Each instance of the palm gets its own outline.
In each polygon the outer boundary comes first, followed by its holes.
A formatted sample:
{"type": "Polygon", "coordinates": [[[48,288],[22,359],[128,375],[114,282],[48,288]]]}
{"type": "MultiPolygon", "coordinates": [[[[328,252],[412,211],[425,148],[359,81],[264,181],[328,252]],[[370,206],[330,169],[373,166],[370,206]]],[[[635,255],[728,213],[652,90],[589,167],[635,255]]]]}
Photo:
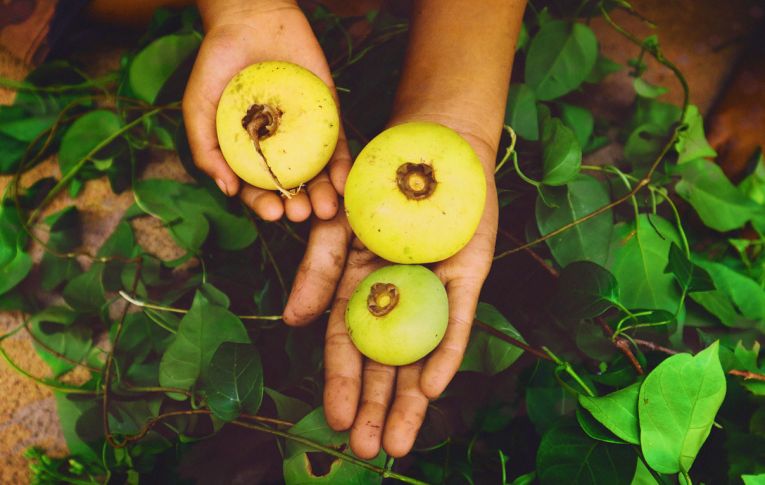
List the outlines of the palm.
{"type": "Polygon", "coordinates": [[[369,459],[378,453],[381,444],[391,456],[402,456],[409,452],[424,418],[429,399],[438,397],[459,368],[467,343],[480,290],[492,261],[497,223],[497,200],[493,184],[490,184],[486,210],[478,230],[468,245],[453,257],[431,266],[447,288],[450,311],[449,324],[444,339],[436,350],[426,360],[402,367],[387,366],[363,358],[353,344],[346,330],[344,315],[348,299],[357,285],[367,274],[388,263],[362,247],[361,243],[354,239],[344,272],[329,319],[325,348],[325,410],[328,422],[334,429],[346,429],[352,426],[351,447],[358,456],[369,459]]]}
{"type": "Polygon", "coordinates": [[[350,163],[350,157],[343,133],[329,167],[332,183],[325,172],[308,184],[308,190],[283,202],[276,193],[255,188],[243,183],[227,165],[220,151],[215,130],[215,113],[222,93],[229,80],[244,67],[257,62],[268,60],[288,61],[306,68],[318,76],[334,90],[332,78],[323,53],[303,13],[295,5],[253,14],[244,12],[234,21],[224,21],[209,28],[201,47],[183,101],[183,109],[190,145],[196,164],[216,181],[223,191],[229,195],[239,194],[243,201],[265,220],[277,220],[284,214],[293,221],[304,221],[312,211],[323,220],[334,216],[338,207],[336,189],[341,191],[350,163]]]}

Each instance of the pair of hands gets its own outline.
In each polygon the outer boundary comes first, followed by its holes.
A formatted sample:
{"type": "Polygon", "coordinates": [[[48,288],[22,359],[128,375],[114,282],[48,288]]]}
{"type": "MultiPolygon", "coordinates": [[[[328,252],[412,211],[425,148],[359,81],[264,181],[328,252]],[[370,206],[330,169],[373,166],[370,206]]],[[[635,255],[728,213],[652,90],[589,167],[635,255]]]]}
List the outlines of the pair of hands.
{"type": "Polygon", "coordinates": [[[390,456],[401,457],[410,451],[426,413],[428,402],[441,394],[459,367],[468,341],[481,287],[489,271],[494,251],[498,208],[492,168],[496,155],[496,147],[468,128],[480,125],[480,120],[458,119],[428,108],[427,102],[412,106],[396,106],[391,125],[412,121],[434,121],[455,129],[472,145],[483,162],[487,178],[487,200],[484,214],[475,236],[465,248],[453,257],[431,267],[447,287],[450,313],[448,329],[440,345],[426,360],[398,368],[380,364],[363,358],[348,336],[344,320],[347,301],[356,286],[368,273],[388,263],[370,252],[353,236],[338,198],[343,191],[351,160],[345,136],[341,130],[336,150],[326,169],[307,185],[307,190],[288,200],[283,200],[275,193],[250,186],[241,181],[226,164],[218,146],[215,124],[216,108],[222,92],[228,81],[242,68],[259,61],[282,60],[300,65],[314,72],[334,91],[334,84],[327,62],[306,18],[294,1],[230,2],[199,2],[206,33],[183,100],[183,111],[192,153],[198,166],[214,179],[223,192],[230,196],[237,195],[261,218],[272,222],[284,216],[298,223],[314,215],[307,247],[284,312],[284,321],[290,325],[305,325],[316,319],[331,305],[325,348],[325,412],[328,424],[337,431],[351,428],[350,443],[353,453],[362,458],[373,458],[382,445],[390,456]]]}

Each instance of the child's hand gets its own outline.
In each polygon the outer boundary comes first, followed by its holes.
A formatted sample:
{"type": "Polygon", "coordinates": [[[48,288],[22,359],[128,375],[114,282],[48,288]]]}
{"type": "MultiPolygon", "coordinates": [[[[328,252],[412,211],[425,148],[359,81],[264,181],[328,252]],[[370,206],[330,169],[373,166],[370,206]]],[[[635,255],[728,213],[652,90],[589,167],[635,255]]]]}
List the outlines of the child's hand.
{"type": "Polygon", "coordinates": [[[297,222],[304,221],[313,213],[320,219],[332,219],[338,210],[338,193],[342,193],[351,160],[342,127],[335,152],[326,169],[306,185],[308,189],[285,201],[275,192],[253,187],[240,180],[226,163],[218,145],[215,122],[217,106],[222,93],[229,80],[246,66],[262,61],[275,60],[292,62],[308,69],[319,77],[334,91],[334,85],[326,60],[306,18],[294,0],[261,0],[257,1],[237,0],[199,0],[199,7],[206,33],[183,98],[183,112],[190,145],[195,164],[216,181],[221,190],[229,196],[237,195],[262,218],[269,221],[279,220],[286,212],[287,219],[297,222]]]}

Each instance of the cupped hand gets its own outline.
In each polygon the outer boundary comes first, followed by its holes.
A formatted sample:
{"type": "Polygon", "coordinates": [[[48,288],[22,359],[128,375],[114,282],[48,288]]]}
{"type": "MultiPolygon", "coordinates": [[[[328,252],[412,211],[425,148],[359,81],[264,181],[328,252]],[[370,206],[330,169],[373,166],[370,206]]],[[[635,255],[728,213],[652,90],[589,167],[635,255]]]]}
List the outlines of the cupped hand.
{"type": "Polygon", "coordinates": [[[326,169],[306,185],[307,189],[284,201],[276,192],[253,187],[240,180],[227,164],[218,145],[215,122],[217,106],[223,91],[230,79],[245,67],[257,62],[269,60],[288,61],[312,71],[330,87],[337,101],[334,85],[326,59],[309,23],[294,0],[261,0],[257,1],[237,0],[208,0],[198,2],[206,32],[183,98],[183,114],[192,154],[196,165],[215,180],[220,189],[228,196],[238,195],[256,214],[268,221],[278,220],[285,214],[290,221],[303,222],[313,213],[320,220],[332,219],[338,211],[338,193],[342,194],[351,160],[342,126],[336,150],[326,169]]]}
{"type": "MultiPolygon", "coordinates": [[[[348,301],[357,284],[371,272],[388,263],[365,249],[362,243],[352,235],[344,215],[340,213],[333,221],[317,223],[311,234],[305,259],[301,265],[284,317],[288,324],[304,324],[317,317],[330,302],[336,282],[342,273],[330,314],[325,343],[325,380],[324,403],[327,422],[335,430],[351,429],[350,444],[355,455],[369,459],[377,455],[382,445],[389,455],[399,458],[410,451],[424,419],[429,401],[442,393],[459,368],[468,342],[481,288],[491,266],[496,236],[498,211],[497,198],[492,169],[497,149],[464,131],[460,134],[472,145],[484,163],[487,180],[487,197],[485,210],[477,231],[468,245],[452,257],[430,266],[446,286],[449,302],[449,321],[446,333],[441,343],[427,358],[408,366],[394,367],[380,364],[364,358],[353,344],[347,332],[344,317],[348,301]],[[347,259],[344,250],[350,244],[347,259]]],[[[447,120],[427,116],[418,119],[449,124],[447,120]]],[[[396,122],[417,120],[413,118],[396,122]]]]}

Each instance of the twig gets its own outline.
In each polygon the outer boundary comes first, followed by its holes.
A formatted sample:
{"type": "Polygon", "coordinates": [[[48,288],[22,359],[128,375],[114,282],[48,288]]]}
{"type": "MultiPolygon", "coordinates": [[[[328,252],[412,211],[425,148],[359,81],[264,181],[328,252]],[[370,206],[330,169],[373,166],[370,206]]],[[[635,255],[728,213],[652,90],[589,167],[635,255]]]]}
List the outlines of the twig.
{"type": "Polygon", "coordinates": [[[754,380],[761,381],[765,382],[765,375],[756,373],[750,371],[736,370],[735,369],[728,371],[728,374],[742,377],[746,380],[754,380]]]}
{"type": "Polygon", "coordinates": [[[638,375],[644,375],[644,370],[629,346],[629,342],[625,338],[617,337],[614,341],[613,336],[613,331],[604,319],[600,317],[596,317],[594,320],[601,328],[606,335],[610,337],[614,346],[622,352],[627,358],[635,369],[638,375]]]}
{"type": "MultiPolygon", "coordinates": [[[[552,276],[556,278],[559,277],[559,271],[551,265],[549,264],[531,248],[528,247],[523,250],[542,267],[546,271],[552,276]]],[[[523,245],[522,241],[520,240],[511,233],[503,228],[499,227],[499,231],[503,236],[507,237],[510,241],[519,246],[523,245]]]]}
{"type": "MultiPolygon", "coordinates": [[[[129,294],[121,290],[118,293],[122,298],[131,304],[143,308],[174,313],[185,314],[189,312],[189,310],[180,308],[158,305],[142,301],[130,296],[129,294]]],[[[239,318],[245,320],[268,320],[275,321],[282,320],[282,315],[235,315],[239,318]]]]}
{"type": "Polygon", "coordinates": [[[533,347],[500,331],[475,318],[474,322],[475,326],[480,330],[504,341],[525,351],[541,359],[545,360],[554,361],[548,354],[541,350],[533,347]]]}
{"type": "Polygon", "coordinates": [[[667,348],[650,341],[635,338],[631,340],[637,345],[649,349],[649,350],[661,352],[666,354],[671,355],[679,354],[680,352],[673,349],[667,348]]]}

